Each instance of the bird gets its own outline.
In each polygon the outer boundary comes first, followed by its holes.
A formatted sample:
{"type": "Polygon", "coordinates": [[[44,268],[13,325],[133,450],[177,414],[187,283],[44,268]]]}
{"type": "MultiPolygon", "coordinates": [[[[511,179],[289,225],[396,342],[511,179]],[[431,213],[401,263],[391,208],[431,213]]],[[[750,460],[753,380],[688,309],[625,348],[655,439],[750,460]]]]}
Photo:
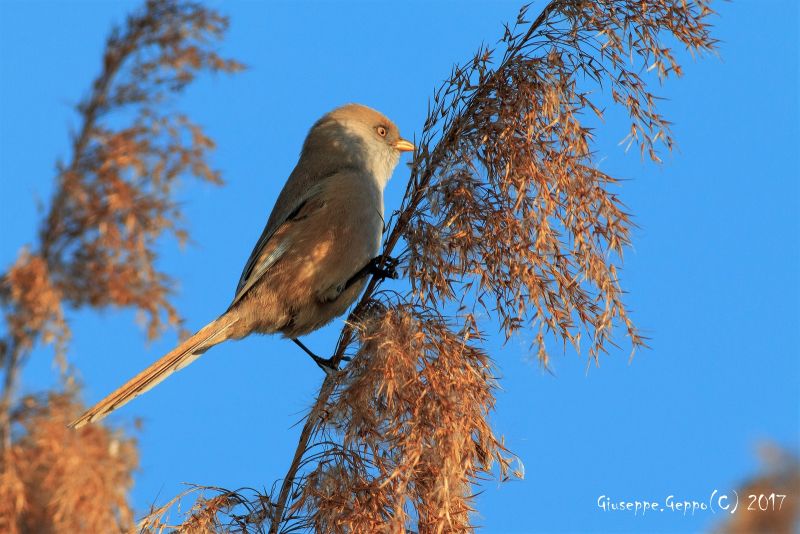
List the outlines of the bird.
{"type": "Polygon", "coordinates": [[[231,303],[226,311],[95,405],[69,425],[76,429],[101,419],[194,361],[210,348],[227,340],[239,340],[251,334],[280,334],[293,341],[313,358],[327,373],[333,371],[333,361],[315,355],[298,338],[320,328],[345,312],[363,290],[369,273],[381,277],[395,277],[396,260],[382,260],[379,255],[384,226],[383,192],[403,153],[415,150],[414,144],[401,136],[397,126],[380,112],[360,104],[347,104],[325,114],[311,127],[304,141],[298,162],[280,192],[263,231],[246,262],[231,303]]]}

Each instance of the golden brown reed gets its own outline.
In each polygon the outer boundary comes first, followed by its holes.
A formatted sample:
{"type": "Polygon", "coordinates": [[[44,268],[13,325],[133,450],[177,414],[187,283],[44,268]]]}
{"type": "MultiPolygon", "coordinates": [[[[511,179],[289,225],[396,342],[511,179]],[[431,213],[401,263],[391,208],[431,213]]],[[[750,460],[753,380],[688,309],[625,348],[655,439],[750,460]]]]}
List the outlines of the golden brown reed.
{"type": "Polygon", "coordinates": [[[324,440],[321,460],[305,478],[300,498],[295,506],[306,510],[308,520],[304,524],[320,532],[402,530],[413,525],[419,531],[462,530],[470,527],[472,481],[490,470],[493,461],[498,460],[504,477],[510,464],[486,419],[494,404],[494,381],[489,357],[475,344],[477,333],[474,327],[454,332],[442,318],[407,305],[397,304],[388,309],[374,304],[368,319],[363,319],[359,326],[359,349],[348,369],[348,373],[330,406],[324,422],[329,438],[324,440]]]}
{"type": "Polygon", "coordinates": [[[0,475],[0,531],[12,534],[34,533],[41,534],[105,532],[125,532],[133,526],[133,511],[128,502],[128,493],[133,483],[133,471],[139,466],[135,440],[123,436],[122,432],[99,426],[74,431],[66,427],[67,423],[84,409],[70,394],[50,393],[44,398],[28,396],[21,400],[11,419],[21,427],[10,448],[3,451],[3,469],[0,475]]]}
{"type": "Polygon", "coordinates": [[[759,451],[763,465],[760,474],[744,482],[738,489],[738,507],[734,513],[728,515],[712,530],[713,534],[751,534],[755,533],[774,534],[796,534],[800,519],[800,459],[797,454],[797,449],[785,450],[771,443],[766,443],[761,446],[759,451]]]}
{"type": "Polygon", "coordinates": [[[201,72],[235,72],[243,67],[235,61],[223,59],[212,49],[227,29],[227,20],[214,11],[192,2],[177,0],[148,0],[142,9],[132,15],[108,37],[101,72],[84,101],[77,106],[82,124],[74,137],[69,161],[58,164],[55,191],[40,229],[37,242],[21,250],[16,262],[0,277],[0,300],[6,325],[0,341],[0,362],[3,372],[0,413],[0,532],[111,532],[124,530],[132,526],[132,512],[126,500],[136,462],[135,442],[103,426],[70,433],[64,425],[82,409],[75,399],[78,390],[65,357],[70,330],[65,310],[81,307],[131,307],[146,318],[148,337],[155,337],[166,324],[180,326],[180,317],[170,301],[173,281],[156,267],[156,242],[169,233],[182,242],[189,236],[180,226],[181,211],[174,199],[175,187],[182,176],[220,184],[220,176],[207,165],[207,153],[214,145],[198,126],[169,106],[172,95],[180,93],[201,72]],[[36,343],[54,344],[66,393],[50,393],[41,397],[14,398],[21,368],[36,343]]]}

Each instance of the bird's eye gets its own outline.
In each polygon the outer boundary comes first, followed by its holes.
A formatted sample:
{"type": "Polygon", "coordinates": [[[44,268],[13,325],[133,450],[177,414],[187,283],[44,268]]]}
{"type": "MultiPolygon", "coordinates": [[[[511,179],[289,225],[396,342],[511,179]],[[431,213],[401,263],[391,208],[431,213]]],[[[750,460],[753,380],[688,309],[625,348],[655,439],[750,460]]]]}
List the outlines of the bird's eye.
{"type": "Polygon", "coordinates": [[[387,133],[387,131],[385,127],[383,126],[378,126],[376,130],[379,136],[380,135],[381,137],[385,137],[387,133]]]}

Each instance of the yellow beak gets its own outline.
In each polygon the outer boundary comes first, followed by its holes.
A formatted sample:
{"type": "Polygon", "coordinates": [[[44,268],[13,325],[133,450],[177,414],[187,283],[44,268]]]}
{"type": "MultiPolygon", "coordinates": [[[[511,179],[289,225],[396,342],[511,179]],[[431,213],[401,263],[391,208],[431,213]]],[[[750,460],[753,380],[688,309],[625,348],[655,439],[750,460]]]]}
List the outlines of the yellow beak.
{"type": "Polygon", "coordinates": [[[401,152],[412,151],[416,150],[414,144],[407,140],[401,138],[394,144],[394,148],[401,152]]]}

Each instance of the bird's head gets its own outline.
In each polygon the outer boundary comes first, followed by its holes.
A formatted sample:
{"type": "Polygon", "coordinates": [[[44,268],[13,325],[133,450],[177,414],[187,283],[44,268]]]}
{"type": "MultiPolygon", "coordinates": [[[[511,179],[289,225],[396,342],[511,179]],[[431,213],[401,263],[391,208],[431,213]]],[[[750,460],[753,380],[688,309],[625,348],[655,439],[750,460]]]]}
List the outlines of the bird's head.
{"type": "Polygon", "coordinates": [[[414,150],[414,145],[409,141],[401,137],[398,127],[384,115],[374,109],[358,104],[347,104],[328,113],[313,126],[306,140],[303,150],[303,156],[318,156],[324,153],[331,163],[341,163],[345,165],[359,165],[373,173],[382,186],[387,182],[398,162],[401,153],[414,150]]]}

